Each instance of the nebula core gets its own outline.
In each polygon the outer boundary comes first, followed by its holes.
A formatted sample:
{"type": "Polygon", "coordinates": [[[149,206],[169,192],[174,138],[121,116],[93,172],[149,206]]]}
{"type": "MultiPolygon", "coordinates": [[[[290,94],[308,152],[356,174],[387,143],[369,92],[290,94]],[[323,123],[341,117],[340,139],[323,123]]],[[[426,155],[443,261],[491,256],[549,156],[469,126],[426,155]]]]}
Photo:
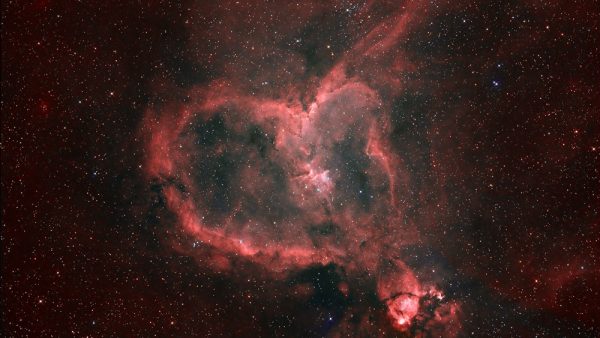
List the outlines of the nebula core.
{"type": "Polygon", "coordinates": [[[327,337],[599,336],[600,310],[600,16],[595,2],[528,1],[474,2],[452,1],[264,1],[151,1],[145,4],[35,2],[31,4],[3,4],[2,63],[3,326],[9,336],[130,336],[327,337]]]}

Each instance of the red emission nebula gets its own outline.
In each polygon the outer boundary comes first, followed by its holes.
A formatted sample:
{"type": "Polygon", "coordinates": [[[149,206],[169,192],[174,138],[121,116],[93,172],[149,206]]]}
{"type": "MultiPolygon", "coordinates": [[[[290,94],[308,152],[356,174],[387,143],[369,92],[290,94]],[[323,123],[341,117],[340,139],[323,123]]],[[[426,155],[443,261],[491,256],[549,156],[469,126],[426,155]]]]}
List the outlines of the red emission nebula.
{"type": "MultiPolygon", "coordinates": [[[[460,332],[461,303],[456,300],[447,300],[435,274],[418,276],[404,261],[400,252],[428,240],[421,234],[444,220],[447,201],[445,195],[432,197],[422,190],[431,191],[444,181],[444,173],[417,188],[403,153],[393,144],[395,97],[425,89],[420,79],[408,77],[427,65],[403,49],[409,33],[428,23],[429,3],[415,1],[400,6],[388,4],[389,12],[373,23],[343,50],[330,52],[331,64],[318,75],[307,75],[306,59],[290,51],[269,51],[269,41],[248,41],[249,65],[224,64],[224,75],[182,91],[177,99],[150,105],[145,114],[141,129],[147,155],[145,169],[148,179],[161,184],[168,209],[176,215],[177,229],[190,243],[176,246],[181,253],[195,257],[200,263],[226,273],[236,269],[234,261],[242,259],[263,266],[274,279],[286,278],[292,272],[312,266],[333,264],[343,268],[347,275],[368,273],[375,280],[377,297],[387,308],[387,315],[394,328],[406,333],[416,321],[427,332],[453,336],[460,332]],[[270,53],[274,56],[271,64],[265,64],[264,55],[270,53]],[[426,210],[424,216],[414,209],[426,210]]],[[[434,124],[429,132],[431,171],[436,175],[435,162],[451,160],[438,155],[437,135],[445,133],[444,126],[434,124]]],[[[573,272],[558,270],[541,296],[546,297],[557,291],[573,272]]],[[[361,22],[368,21],[377,4],[365,3],[350,20],[361,22]]],[[[289,5],[277,10],[285,11],[298,6],[298,19],[307,20],[313,5],[289,5]]],[[[293,22],[277,33],[291,35],[298,29],[293,22]]],[[[225,17],[226,25],[245,25],[230,17],[225,17]]]]}
{"type": "MultiPolygon", "coordinates": [[[[402,158],[391,151],[387,139],[390,132],[389,109],[376,90],[387,83],[370,83],[357,76],[347,76],[348,62],[352,62],[352,51],[311,89],[302,83],[273,91],[277,99],[247,94],[225,79],[188,91],[189,103],[148,110],[143,129],[148,139],[147,176],[169,183],[164,189],[167,205],[177,216],[181,231],[199,243],[210,247],[210,264],[216,269],[226,271],[232,269],[228,257],[236,255],[265,266],[277,277],[285,276],[286,272],[317,264],[333,263],[344,267],[348,272],[367,271],[378,276],[378,296],[388,305],[390,318],[399,329],[405,329],[418,313],[420,298],[434,295],[441,300],[444,295],[427,281],[419,281],[414,274],[394,253],[419,240],[415,222],[405,216],[411,203],[406,194],[408,177],[403,167],[402,158]],[[219,181],[205,179],[206,173],[225,170],[229,172],[218,172],[219,181]]],[[[451,302],[442,304],[441,309],[450,308],[442,315],[436,312],[435,321],[447,321],[456,315],[457,304],[451,302]]],[[[355,52],[362,56],[371,46],[360,48],[355,52]]]]}
{"type": "Polygon", "coordinates": [[[272,273],[273,278],[284,278],[289,272],[315,265],[335,264],[344,268],[347,274],[367,272],[377,280],[377,297],[386,304],[389,318],[397,330],[406,331],[415,319],[423,317],[421,305],[428,298],[436,300],[434,314],[425,325],[439,327],[449,336],[455,335],[460,325],[458,321],[459,302],[444,300],[444,294],[431,279],[419,279],[398,255],[402,248],[419,242],[418,223],[406,213],[417,203],[409,193],[411,180],[401,154],[395,153],[389,140],[392,131],[389,98],[407,90],[401,74],[416,66],[403,55],[390,53],[405,35],[409,25],[417,24],[424,9],[417,3],[403,8],[375,26],[339,57],[321,78],[302,78],[303,63],[293,56],[276,66],[289,73],[290,82],[258,93],[237,83],[236,73],[187,90],[184,102],[153,106],[147,110],[142,129],[147,149],[146,175],[164,184],[164,195],[168,208],[176,214],[179,230],[196,244],[180,250],[223,272],[235,269],[229,257],[242,258],[263,266],[272,273]],[[207,247],[206,251],[194,250],[197,246],[207,247]]]}
{"type": "Polygon", "coordinates": [[[11,336],[254,336],[331,337],[600,336],[600,63],[600,17],[593,1],[371,1],[151,1],[146,4],[76,4],[42,1],[18,9],[3,5],[2,99],[3,326],[11,336]]]}

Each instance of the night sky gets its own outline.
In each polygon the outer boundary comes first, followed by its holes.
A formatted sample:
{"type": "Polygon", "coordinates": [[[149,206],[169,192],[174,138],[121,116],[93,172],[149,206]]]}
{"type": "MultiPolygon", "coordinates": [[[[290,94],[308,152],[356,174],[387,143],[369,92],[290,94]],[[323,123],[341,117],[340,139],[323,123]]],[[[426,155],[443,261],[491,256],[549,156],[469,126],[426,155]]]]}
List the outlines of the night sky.
{"type": "Polygon", "coordinates": [[[200,337],[600,337],[600,5],[595,1],[388,1],[97,1],[6,1],[2,1],[1,176],[2,224],[1,335],[9,337],[113,337],[117,336],[200,337]]]}

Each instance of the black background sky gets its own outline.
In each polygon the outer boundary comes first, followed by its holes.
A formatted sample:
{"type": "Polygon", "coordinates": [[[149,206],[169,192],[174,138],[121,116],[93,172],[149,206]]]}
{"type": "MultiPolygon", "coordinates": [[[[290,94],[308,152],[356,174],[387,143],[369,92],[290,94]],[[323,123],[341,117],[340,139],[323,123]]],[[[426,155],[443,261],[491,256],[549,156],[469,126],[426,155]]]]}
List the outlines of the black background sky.
{"type": "MultiPolygon", "coordinates": [[[[402,171],[410,180],[406,211],[416,225],[420,240],[397,250],[405,263],[418,275],[438,279],[447,297],[461,304],[458,336],[599,336],[600,312],[600,11],[596,1],[557,1],[427,2],[427,10],[414,9],[411,2],[306,2],[299,6],[278,2],[123,2],[103,1],[77,2],[42,0],[31,2],[2,1],[2,297],[2,329],[5,336],[241,336],[416,335],[419,327],[403,332],[394,329],[387,318],[385,304],[377,296],[375,277],[347,272],[340,262],[290,269],[284,278],[273,278],[268,269],[242,257],[231,258],[236,268],[223,272],[202,261],[215,256],[211,248],[193,254],[173,247],[188,241],[163,193],[167,183],[147,178],[148,141],[141,132],[150,107],[169,105],[212,81],[226,79],[239,90],[260,97],[275,98],[278,89],[299,82],[305,104],[342,58],[352,59],[352,71],[377,91],[390,106],[390,150],[404,163],[402,171]],[[373,42],[367,33],[405,12],[411,12],[412,22],[376,62],[357,61],[354,54],[361,41],[373,42]],[[410,60],[399,76],[402,90],[384,75],[402,59],[410,60]],[[349,287],[349,297],[339,286],[342,281],[349,287]]],[[[349,151],[344,163],[350,186],[335,186],[343,195],[356,186],[376,189],[360,181],[360,155],[349,151]]],[[[450,333],[424,328],[432,336],[450,333]]],[[[220,178],[209,174],[203,178],[211,183],[220,178]]],[[[230,138],[216,137],[219,142],[233,144],[230,138]]]]}

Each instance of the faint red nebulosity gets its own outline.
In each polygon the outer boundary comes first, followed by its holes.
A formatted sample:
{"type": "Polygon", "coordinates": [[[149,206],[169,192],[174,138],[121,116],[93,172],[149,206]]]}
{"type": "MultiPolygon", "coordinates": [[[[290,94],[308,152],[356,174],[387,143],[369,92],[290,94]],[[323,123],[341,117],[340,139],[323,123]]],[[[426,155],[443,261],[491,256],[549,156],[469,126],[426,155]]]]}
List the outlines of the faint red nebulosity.
{"type": "Polygon", "coordinates": [[[32,3],[31,8],[33,10],[39,11],[40,10],[44,10],[50,6],[50,0],[37,0],[32,3]]]}
{"type": "Polygon", "coordinates": [[[41,112],[44,113],[48,113],[49,109],[49,105],[46,101],[42,99],[40,102],[39,107],[41,112]]]}
{"type": "Polygon", "coordinates": [[[338,284],[338,290],[346,297],[348,297],[349,293],[349,286],[347,282],[346,282],[343,281],[338,284]]]}

